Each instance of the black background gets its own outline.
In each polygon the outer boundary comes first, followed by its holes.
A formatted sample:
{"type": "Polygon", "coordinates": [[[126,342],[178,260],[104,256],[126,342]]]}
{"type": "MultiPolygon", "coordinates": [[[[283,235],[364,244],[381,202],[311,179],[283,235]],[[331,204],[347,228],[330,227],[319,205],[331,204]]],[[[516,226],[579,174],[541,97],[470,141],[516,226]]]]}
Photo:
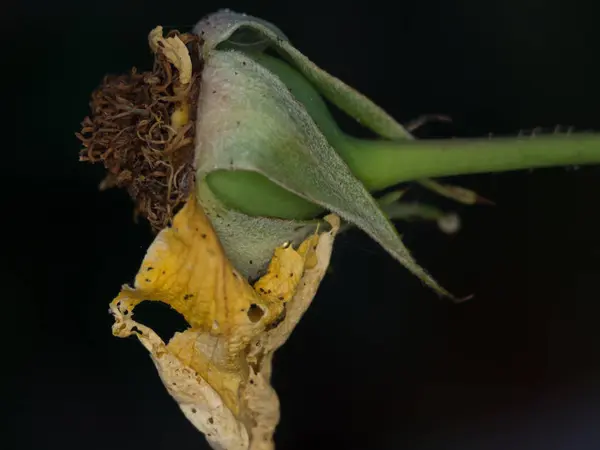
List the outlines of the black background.
{"type": "MultiPolygon", "coordinates": [[[[229,2],[138,1],[56,2],[20,1],[3,5],[3,149],[3,253],[2,262],[3,360],[4,448],[123,449],[207,448],[203,438],[186,420],[163,388],[146,352],[136,341],[112,337],[107,306],[123,283],[130,282],[152,237],[145,223],[134,225],[130,200],[120,191],[97,192],[103,169],[78,163],[79,144],[74,135],[87,112],[88,96],[106,72],[122,73],[134,65],[147,69],[151,61],[145,36],[157,24],[185,30],[206,14],[223,7],[253,14],[277,24],[300,50],[326,70],[364,92],[402,122],[426,113],[449,113],[455,123],[425,127],[419,136],[478,136],[560,125],[599,130],[600,86],[598,8],[581,1],[456,1],[343,3],[341,8],[330,2],[229,2]]],[[[282,420],[276,436],[278,449],[599,449],[600,304],[597,285],[600,278],[600,167],[574,169],[565,168],[465,177],[453,181],[494,200],[498,206],[463,208],[419,192],[414,195],[460,212],[465,226],[457,236],[444,236],[432,225],[399,225],[419,261],[454,293],[476,293],[476,299],[458,306],[439,299],[361,233],[353,231],[338,240],[330,274],[307,315],[284,348],[277,354],[274,381],[282,402],[282,420]]]]}

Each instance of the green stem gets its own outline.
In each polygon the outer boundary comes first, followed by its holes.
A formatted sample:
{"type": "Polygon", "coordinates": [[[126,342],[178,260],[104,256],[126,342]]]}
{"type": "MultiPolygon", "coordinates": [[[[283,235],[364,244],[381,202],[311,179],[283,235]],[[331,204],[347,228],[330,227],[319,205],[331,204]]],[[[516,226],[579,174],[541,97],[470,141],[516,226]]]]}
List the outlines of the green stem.
{"type": "MultiPolygon", "coordinates": [[[[370,141],[347,137],[337,142],[336,149],[355,175],[372,192],[404,182],[436,177],[498,172],[557,166],[595,164],[600,163],[600,134],[575,134],[571,135],[550,135],[516,138],[423,140],[403,141],[370,141]]],[[[229,207],[254,216],[264,216],[291,219],[306,219],[314,217],[322,212],[321,208],[276,185],[261,175],[249,172],[216,171],[209,175],[208,182],[214,193],[229,207]]]]}
{"type": "Polygon", "coordinates": [[[365,185],[371,191],[383,189],[399,183],[426,178],[497,172],[559,166],[595,164],[600,163],[600,134],[575,134],[571,135],[546,135],[531,137],[472,139],[417,140],[409,141],[366,141],[348,137],[344,144],[335,147],[354,173],[365,185]]]}
{"type": "MultiPolygon", "coordinates": [[[[358,179],[371,191],[381,190],[400,183],[438,177],[560,166],[600,163],[600,134],[553,134],[536,136],[483,139],[405,140],[400,141],[378,140],[362,140],[345,135],[339,128],[317,90],[299,72],[283,61],[264,54],[252,54],[259,63],[279,76],[298,100],[303,104],[325,137],[345,161],[358,179]]],[[[226,206],[239,210],[249,215],[273,217],[288,219],[307,219],[315,217],[323,211],[320,207],[303,199],[273,183],[262,175],[250,172],[232,172],[223,170],[211,173],[207,180],[210,187],[226,206]]]]}

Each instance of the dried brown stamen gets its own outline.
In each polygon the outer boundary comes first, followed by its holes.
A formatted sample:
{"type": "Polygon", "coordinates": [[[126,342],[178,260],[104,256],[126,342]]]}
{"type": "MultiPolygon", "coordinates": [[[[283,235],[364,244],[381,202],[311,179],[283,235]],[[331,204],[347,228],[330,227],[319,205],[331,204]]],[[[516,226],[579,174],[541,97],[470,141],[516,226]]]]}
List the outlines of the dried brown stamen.
{"type": "Polygon", "coordinates": [[[186,45],[192,60],[192,74],[190,83],[181,84],[179,73],[167,59],[160,44],[156,50],[153,71],[139,73],[134,67],[128,75],[106,76],[101,84],[92,94],[90,105],[91,113],[82,123],[82,129],[77,135],[84,147],[80,153],[80,160],[93,163],[102,162],[109,173],[100,186],[102,190],[114,186],[125,188],[135,203],[135,212],[147,218],[156,232],[170,223],[175,213],[183,206],[194,186],[193,147],[195,132],[195,107],[199,92],[200,75],[202,66],[199,49],[201,42],[197,35],[172,31],[166,37],[178,37],[186,45]],[[189,113],[189,119],[185,125],[178,127],[172,123],[172,114],[184,105],[189,113]]]}

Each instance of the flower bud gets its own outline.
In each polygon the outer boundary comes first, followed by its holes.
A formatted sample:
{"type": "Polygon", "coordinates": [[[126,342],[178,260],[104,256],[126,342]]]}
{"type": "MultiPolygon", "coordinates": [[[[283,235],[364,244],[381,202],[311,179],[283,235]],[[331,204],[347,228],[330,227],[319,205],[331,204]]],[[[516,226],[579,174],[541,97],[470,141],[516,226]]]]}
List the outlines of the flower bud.
{"type": "Polygon", "coordinates": [[[197,194],[221,239],[229,257],[239,271],[253,277],[265,266],[275,247],[287,241],[296,242],[311,232],[308,223],[300,229],[298,224],[279,218],[252,216],[227,208],[212,190],[206,178],[212,173],[220,171],[239,171],[255,173],[267,179],[271,185],[265,184],[270,190],[274,185],[304,200],[332,212],[366,232],[393,256],[437,292],[448,295],[414,260],[402,243],[396,229],[363,184],[353,173],[328,140],[304,105],[294,95],[279,76],[257,61],[257,48],[270,47],[275,50],[332,102],[383,137],[398,138],[406,135],[404,128],[368,99],[315,65],[290,44],[278,29],[262,20],[228,11],[221,11],[202,20],[193,30],[204,40],[202,47],[203,67],[196,118],[195,159],[197,194]],[[243,29],[243,41],[237,38],[243,29]]]}

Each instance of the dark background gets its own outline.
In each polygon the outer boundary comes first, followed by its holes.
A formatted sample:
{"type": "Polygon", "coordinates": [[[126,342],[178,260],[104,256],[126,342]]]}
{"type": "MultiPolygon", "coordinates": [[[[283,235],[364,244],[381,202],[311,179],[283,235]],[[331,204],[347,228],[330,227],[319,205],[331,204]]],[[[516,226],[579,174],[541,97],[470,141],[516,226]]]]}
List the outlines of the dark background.
{"type": "MultiPolygon", "coordinates": [[[[112,337],[107,306],[122,284],[131,281],[152,238],[145,223],[134,225],[130,200],[120,191],[97,192],[103,169],[78,163],[79,144],[74,135],[87,111],[88,96],[106,72],[123,73],[134,65],[147,69],[151,61],[145,36],[157,24],[185,30],[206,14],[223,7],[254,14],[277,24],[300,50],[325,69],[366,94],[403,122],[425,113],[448,113],[454,124],[422,128],[420,136],[478,136],[560,125],[599,130],[600,86],[598,8],[583,1],[508,0],[494,5],[478,0],[344,3],[341,9],[327,2],[176,2],[137,1],[57,2],[23,1],[3,6],[3,130],[3,255],[2,259],[3,371],[4,448],[27,449],[52,448],[93,450],[206,448],[203,437],[189,424],[165,391],[145,350],[136,341],[112,337]]],[[[600,278],[600,166],[464,177],[453,181],[494,200],[498,206],[462,208],[417,191],[414,195],[460,212],[465,226],[457,236],[444,236],[432,225],[399,225],[419,261],[454,293],[476,293],[476,299],[458,306],[439,299],[360,232],[352,232],[338,239],[331,268],[313,305],[286,346],[277,354],[274,381],[282,402],[282,420],[276,436],[278,449],[600,449],[600,343],[598,282],[600,278]]]]}

